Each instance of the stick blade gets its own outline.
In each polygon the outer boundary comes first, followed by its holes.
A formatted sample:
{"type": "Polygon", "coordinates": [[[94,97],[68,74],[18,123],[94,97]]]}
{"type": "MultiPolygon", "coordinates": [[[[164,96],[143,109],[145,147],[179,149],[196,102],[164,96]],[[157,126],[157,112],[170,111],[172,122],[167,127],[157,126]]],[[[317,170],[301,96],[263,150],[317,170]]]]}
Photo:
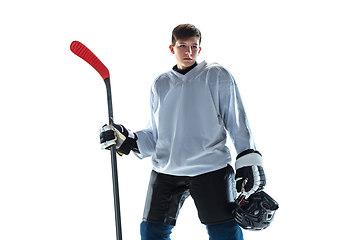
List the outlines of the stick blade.
{"type": "Polygon", "coordinates": [[[109,71],[103,63],[98,59],[94,53],[83,44],[81,42],[77,41],[73,41],[70,46],[70,50],[76,55],[85,61],[93,67],[101,76],[104,80],[110,77],[109,75],[109,71]]]}

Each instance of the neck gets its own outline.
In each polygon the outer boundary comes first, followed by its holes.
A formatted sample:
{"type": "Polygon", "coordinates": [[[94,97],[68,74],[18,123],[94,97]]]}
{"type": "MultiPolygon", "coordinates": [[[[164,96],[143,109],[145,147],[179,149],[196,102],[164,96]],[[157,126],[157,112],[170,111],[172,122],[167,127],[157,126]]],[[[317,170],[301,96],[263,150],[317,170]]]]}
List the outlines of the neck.
{"type": "Polygon", "coordinates": [[[187,68],[183,69],[179,69],[176,64],[174,67],[173,68],[174,71],[180,72],[179,73],[184,75],[197,66],[197,65],[196,61],[193,65],[187,68]]]}

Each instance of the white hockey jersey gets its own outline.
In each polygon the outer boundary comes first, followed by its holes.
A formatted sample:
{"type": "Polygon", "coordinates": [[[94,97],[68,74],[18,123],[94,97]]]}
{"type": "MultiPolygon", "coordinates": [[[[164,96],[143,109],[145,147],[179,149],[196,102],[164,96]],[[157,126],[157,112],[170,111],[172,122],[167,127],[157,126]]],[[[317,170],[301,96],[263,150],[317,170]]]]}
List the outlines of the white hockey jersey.
{"type": "Polygon", "coordinates": [[[184,75],[172,70],[162,74],[155,79],[151,89],[151,119],[147,129],[135,133],[138,137],[137,144],[141,154],[136,154],[139,158],[152,157],[153,169],[160,173],[181,176],[195,176],[220,169],[231,163],[230,151],[226,145],[227,132],[228,132],[238,153],[251,148],[256,149],[251,133],[240,95],[236,84],[232,76],[227,70],[217,63],[208,64],[204,61],[184,75]]]}

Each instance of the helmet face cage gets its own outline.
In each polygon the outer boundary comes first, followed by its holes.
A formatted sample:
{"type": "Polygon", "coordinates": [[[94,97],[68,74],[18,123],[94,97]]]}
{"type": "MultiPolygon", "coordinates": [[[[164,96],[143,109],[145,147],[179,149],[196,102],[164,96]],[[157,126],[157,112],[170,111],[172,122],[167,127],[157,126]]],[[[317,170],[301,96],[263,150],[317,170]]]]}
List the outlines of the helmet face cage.
{"type": "Polygon", "coordinates": [[[275,212],[279,207],[278,203],[267,194],[263,191],[260,191],[251,195],[248,199],[241,195],[240,195],[235,202],[236,206],[234,213],[236,222],[244,229],[253,230],[262,230],[268,227],[272,221],[274,216],[275,212]]]}

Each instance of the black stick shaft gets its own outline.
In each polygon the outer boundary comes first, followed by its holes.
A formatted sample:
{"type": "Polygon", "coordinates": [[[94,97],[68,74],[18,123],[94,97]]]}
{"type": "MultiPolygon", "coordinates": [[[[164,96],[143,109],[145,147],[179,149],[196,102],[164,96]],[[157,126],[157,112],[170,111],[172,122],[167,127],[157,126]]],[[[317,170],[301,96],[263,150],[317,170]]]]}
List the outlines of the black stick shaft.
{"type": "MultiPolygon", "coordinates": [[[[117,164],[116,151],[116,147],[114,144],[111,148],[111,160],[112,174],[113,188],[114,204],[115,216],[116,230],[116,234],[117,240],[122,240],[121,218],[120,211],[120,203],[119,194],[118,177],[117,164]]],[[[107,96],[108,109],[109,123],[111,126],[114,122],[113,118],[112,97],[111,92],[110,79],[105,77],[104,81],[106,86],[107,96]]]]}

